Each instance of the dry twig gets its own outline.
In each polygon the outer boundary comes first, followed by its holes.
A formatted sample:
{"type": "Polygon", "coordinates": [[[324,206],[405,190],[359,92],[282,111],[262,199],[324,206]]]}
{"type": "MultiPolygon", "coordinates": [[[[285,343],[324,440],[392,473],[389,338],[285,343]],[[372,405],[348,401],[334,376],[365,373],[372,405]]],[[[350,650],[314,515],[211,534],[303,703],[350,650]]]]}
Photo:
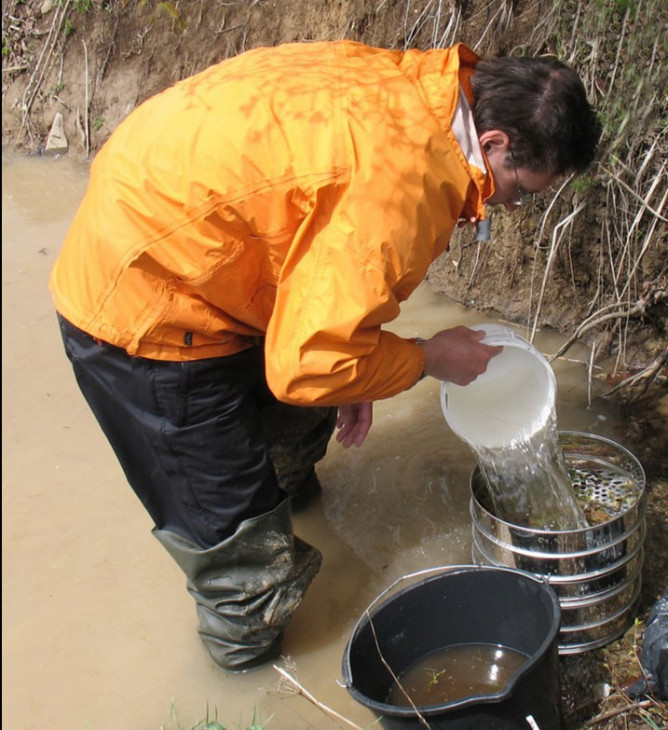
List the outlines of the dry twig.
{"type": "Polygon", "coordinates": [[[21,128],[19,133],[20,135],[29,123],[30,111],[34,100],[39,90],[49,64],[50,57],[57,42],[60,31],[67,14],[71,0],[64,0],[63,5],[57,5],[53,21],[50,28],[47,40],[44,44],[41,51],[25,90],[23,98],[23,115],[21,128]]]}
{"type": "Polygon", "coordinates": [[[298,694],[300,694],[326,714],[342,722],[355,730],[363,730],[360,726],[349,720],[331,708],[319,701],[310,693],[294,678],[284,669],[276,665],[272,665],[274,669],[294,687],[296,688],[298,694]]]}
{"type": "Polygon", "coordinates": [[[430,725],[420,712],[410,696],[405,690],[395,673],[385,659],[380,648],[374,625],[368,610],[366,613],[373,636],[376,648],[380,657],[381,661],[391,675],[397,686],[410,704],[416,715],[421,725],[429,729],[430,725]]]}
{"type": "Polygon", "coordinates": [[[640,394],[646,391],[650,384],[658,375],[662,368],[664,368],[668,362],[668,347],[651,362],[646,368],[630,377],[625,379],[606,393],[609,396],[622,389],[632,387],[640,383],[645,384],[640,394]]]}
{"type": "Polygon", "coordinates": [[[623,714],[632,713],[651,706],[651,702],[647,700],[643,700],[643,701],[631,703],[627,705],[604,713],[589,721],[589,725],[596,725],[623,714]]]}

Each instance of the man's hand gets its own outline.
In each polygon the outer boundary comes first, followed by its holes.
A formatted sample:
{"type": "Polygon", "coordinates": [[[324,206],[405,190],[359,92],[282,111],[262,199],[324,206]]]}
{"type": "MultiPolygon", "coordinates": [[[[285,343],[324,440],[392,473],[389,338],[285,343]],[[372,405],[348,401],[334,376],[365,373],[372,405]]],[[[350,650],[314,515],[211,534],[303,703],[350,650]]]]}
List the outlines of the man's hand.
{"type": "Polygon", "coordinates": [[[358,447],[362,444],[372,424],[372,410],[373,406],[372,402],[362,402],[340,406],[338,410],[338,416],[336,425],[339,430],[336,436],[336,440],[341,443],[345,448],[349,448],[353,444],[358,447]]]}
{"type": "Polygon", "coordinates": [[[503,346],[491,346],[485,345],[480,342],[485,336],[485,332],[470,329],[462,326],[438,332],[431,338],[421,343],[425,356],[425,366],[424,373],[440,380],[447,381],[463,386],[470,383],[486,371],[489,361],[503,350],[503,346]]]}

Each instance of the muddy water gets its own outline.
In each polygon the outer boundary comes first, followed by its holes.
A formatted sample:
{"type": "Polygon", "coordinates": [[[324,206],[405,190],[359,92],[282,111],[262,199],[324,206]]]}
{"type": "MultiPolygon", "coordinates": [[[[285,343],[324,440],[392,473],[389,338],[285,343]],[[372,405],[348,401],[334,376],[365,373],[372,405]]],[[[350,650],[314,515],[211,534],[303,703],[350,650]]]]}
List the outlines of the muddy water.
{"type": "MultiPolygon", "coordinates": [[[[189,728],[209,714],[231,728],[244,727],[254,718],[277,730],[345,727],[302,696],[296,695],[271,665],[240,675],[222,673],[209,659],[196,634],[194,608],[180,572],[150,534],[151,522],[127,485],[111,451],[81,397],[63,352],[46,284],[63,235],[85,188],[87,169],[65,159],[23,158],[3,153],[3,366],[3,532],[2,536],[3,642],[3,726],[15,730],[43,727],[72,730],[151,730],[189,728]]],[[[470,562],[470,518],[468,512],[468,480],[475,461],[468,448],[448,429],[440,410],[438,382],[427,379],[399,397],[376,404],[373,430],[363,448],[347,452],[334,441],[319,469],[324,495],[295,518],[296,532],[324,552],[323,566],[286,633],[282,665],[320,702],[356,724],[368,728],[374,717],[339,685],[342,652],[357,618],[382,590],[400,576],[430,567],[470,562]]],[[[586,351],[570,351],[571,361],[556,361],[558,428],[586,431],[614,437],[615,417],[597,397],[587,405],[586,351]]],[[[443,327],[497,321],[461,308],[423,287],[412,298],[392,328],[404,336],[426,335],[443,327]]],[[[554,333],[541,332],[535,343],[545,354],[555,351],[562,339],[554,333]]]]}
{"type": "Polygon", "coordinates": [[[420,659],[403,672],[391,687],[386,702],[391,705],[406,707],[416,706],[420,708],[445,704],[477,696],[499,693],[506,688],[520,668],[527,663],[528,656],[510,648],[497,645],[471,643],[450,646],[435,651],[420,659]]]}

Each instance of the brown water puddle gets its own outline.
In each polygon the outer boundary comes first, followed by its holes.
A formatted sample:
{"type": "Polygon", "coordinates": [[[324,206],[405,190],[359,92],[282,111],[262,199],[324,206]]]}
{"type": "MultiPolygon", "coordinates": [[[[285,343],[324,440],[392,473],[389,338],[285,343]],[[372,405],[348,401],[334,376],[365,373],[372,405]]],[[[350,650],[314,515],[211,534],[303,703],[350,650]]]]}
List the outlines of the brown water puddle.
{"type": "MultiPolygon", "coordinates": [[[[3,156],[3,648],[3,726],[15,730],[33,730],[37,727],[89,730],[190,728],[208,715],[231,728],[246,728],[254,716],[276,730],[346,727],[294,691],[270,665],[242,675],[225,674],[211,662],[197,635],[194,608],[180,572],[150,533],[151,522],[134,496],[78,390],[62,349],[46,282],[64,234],[86,184],[86,170],[65,160],[3,156]]],[[[323,704],[362,727],[369,727],[375,718],[340,686],[342,654],[356,620],[375,597],[400,576],[434,566],[470,563],[469,477],[474,463],[468,448],[448,430],[440,410],[438,383],[427,379],[399,397],[376,404],[373,429],[364,447],[348,452],[333,442],[320,469],[324,495],[295,518],[296,533],[322,550],[324,563],[286,634],[281,665],[323,704]]],[[[586,352],[568,354],[582,362],[556,361],[559,428],[613,435],[614,420],[599,402],[587,409],[586,352]]],[[[391,329],[405,336],[425,335],[448,326],[492,321],[421,287],[391,329]]],[[[562,338],[543,331],[535,343],[545,352],[555,352],[562,338]]]]}

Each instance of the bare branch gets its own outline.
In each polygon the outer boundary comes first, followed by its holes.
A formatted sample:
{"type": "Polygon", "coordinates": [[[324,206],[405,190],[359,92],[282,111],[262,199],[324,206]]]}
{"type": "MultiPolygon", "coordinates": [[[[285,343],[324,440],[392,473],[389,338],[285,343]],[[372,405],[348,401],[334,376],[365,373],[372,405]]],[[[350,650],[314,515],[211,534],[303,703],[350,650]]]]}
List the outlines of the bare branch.
{"type": "Polygon", "coordinates": [[[651,362],[646,368],[630,377],[623,380],[613,388],[605,395],[609,396],[623,389],[630,388],[642,382],[644,386],[641,393],[645,392],[651,383],[665,366],[668,362],[668,346],[666,349],[651,362]]]}
{"type": "Polygon", "coordinates": [[[364,730],[362,728],[319,701],[310,693],[294,678],[284,669],[276,665],[272,665],[275,670],[291,684],[296,688],[297,692],[325,713],[337,719],[355,730],[364,730]]]}

